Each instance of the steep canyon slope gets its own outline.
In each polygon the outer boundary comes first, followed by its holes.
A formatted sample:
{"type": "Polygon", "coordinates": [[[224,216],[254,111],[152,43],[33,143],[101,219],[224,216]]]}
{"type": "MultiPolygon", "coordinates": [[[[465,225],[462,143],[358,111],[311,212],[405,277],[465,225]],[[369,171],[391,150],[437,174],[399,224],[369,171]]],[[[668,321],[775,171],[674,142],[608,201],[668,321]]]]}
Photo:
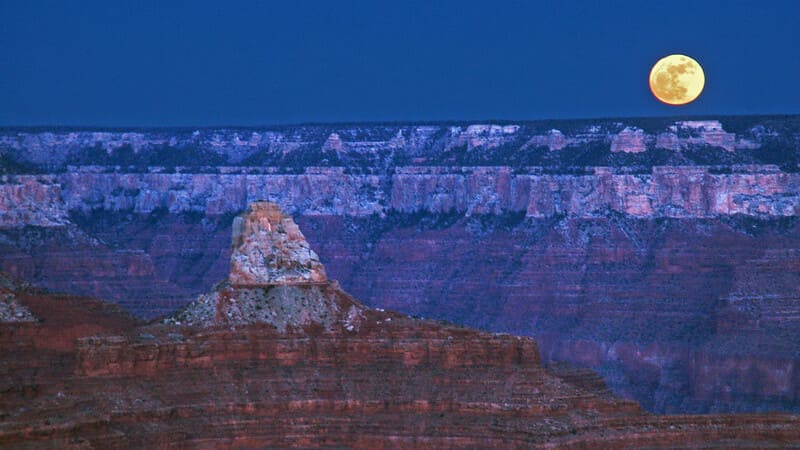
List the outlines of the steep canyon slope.
{"type": "Polygon", "coordinates": [[[228,274],[230,220],[254,200],[272,200],[294,215],[326,267],[328,275],[366,304],[495,331],[535,336],[545,360],[569,361],[599,370],[614,391],[634,399],[653,412],[800,410],[800,283],[800,117],[728,117],[718,120],[636,119],[485,125],[462,124],[301,126],[264,129],[136,130],[3,130],[0,139],[0,269],[52,290],[111,299],[142,318],[171,314],[228,274]]]}
{"type": "Polygon", "coordinates": [[[613,396],[593,372],[561,364],[543,366],[536,343],[530,338],[488,333],[365,307],[326,277],[326,271],[295,222],[273,203],[255,203],[234,220],[229,275],[212,290],[160,321],[141,326],[110,305],[86,299],[65,300],[18,284],[4,283],[20,304],[36,314],[34,322],[2,322],[0,346],[5,377],[0,397],[0,448],[626,448],[782,448],[800,444],[800,416],[784,414],[711,415],[649,415],[633,402],[613,396]],[[71,322],[74,335],[51,335],[71,322]]]}

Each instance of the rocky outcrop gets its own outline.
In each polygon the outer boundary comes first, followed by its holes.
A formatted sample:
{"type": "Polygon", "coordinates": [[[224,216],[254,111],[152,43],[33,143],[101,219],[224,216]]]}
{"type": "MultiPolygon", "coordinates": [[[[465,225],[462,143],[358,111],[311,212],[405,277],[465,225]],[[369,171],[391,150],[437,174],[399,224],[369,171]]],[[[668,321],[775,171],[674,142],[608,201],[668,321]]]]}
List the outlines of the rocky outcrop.
{"type": "MultiPolygon", "coordinates": [[[[296,218],[312,246],[326,264],[326,273],[367,304],[431,318],[445,319],[487,330],[537,336],[545,360],[567,360],[601,371],[615,391],[637,400],[648,409],[661,412],[744,411],[797,408],[795,340],[800,339],[796,308],[798,245],[800,239],[796,219],[652,219],[618,216],[592,219],[526,218],[524,214],[472,215],[393,213],[384,217],[300,216],[296,218]]],[[[229,276],[231,229],[215,219],[166,214],[159,216],[88,216],[79,220],[86,234],[97,237],[103,244],[82,242],[68,248],[69,236],[20,230],[7,236],[15,242],[50,241],[49,246],[25,252],[3,243],[1,254],[33,280],[39,270],[55,288],[108,295],[145,318],[171,313],[229,276]]]]}
{"type": "Polygon", "coordinates": [[[47,226],[61,226],[68,222],[67,215],[68,210],[65,206],[60,183],[50,176],[0,176],[0,227],[47,226]]]}
{"type": "Polygon", "coordinates": [[[0,272],[0,323],[21,322],[32,322],[37,320],[24,305],[19,302],[18,291],[25,288],[25,285],[0,272]]]}
{"type": "Polygon", "coordinates": [[[339,326],[351,331],[360,326],[362,306],[347,295],[335,284],[320,283],[303,285],[276,285],[260,287],[237,287],[225,286],[203,295],[198,300],[163,321],[168,324],[198,326],[226,325],[231,326],[255,323],[266,323],[283,332],[288,328],[301,328],[312,325],[317,325],[327,329],[339,326]]]}
{"type": "MultiPolygon", "coordinates": [[[[328,275],[368,304],[497,331],[538,336],[546,360],[567,360],[600,370],[615,392],[634,398],[648,409],[660,412],[752,411],[770,409],[798,411],[796,353],[786,349],[797,337],[797,220],[800,203],[800,120],[790,116],[702,120],[648,119],[489,124],[313,126],[274,129],[93,131],[79,130],[1,130],[0,139],[0,233],[0,268],[50,289],[111,299],[143,318],[165,317],[205,292],[208,305],[226,305],[229,292],[250,287],[213,284],[229,276],[231,219],[255,200],[270,200],[294,216],[326,265],[328,275]]],[[[334,295],[332,285],[254,289],[250,296],[291,309],[300,300],[334,295]]],[[[222,312],[183,318],[181,322],[216,323],[259,321],[281,309],[225,307],[222,312]]],[[[273,326],[288,330],[294,326],[277,319],[273,326]]],[[[327,309],[311,314],[319,322],[327,309]]]]}
{"type": "Polygon", "coordinates": [[[658,134],[656,148],[663,148],[673,150],[680,150],[685,149],[693,145],[701,144],[722,148],[732,153],[737,148],[741,149],[758,148],[758,144],[752,141],[744,139],[737,141],[736,134],[726,132],[719,121],[713,120],[708,120],[704,121],[680,121],[669,127],[669,132],[658,134]]]}
{"type": "MultiPolygon", "coordinates": [[[[342,299],[333,291],[304,303],[295,298],[283,303],[251,297],[252,289],[336,288],[327,282],[301,283],[280,276],[294,273],[297,261],[284,260],[255,285],[229,287],[230,300],[249,307],[294,306],[285,319],[293,325],[280,329],[270,315],[262,320],[153,324],[142,326],[120,323],[112,310],[97,318],[94,303],[73,309],[68,319],[79,325],[91,319],[103,335],[78,334],[75,346],[43,352],[19,338],[26,334],[0,329],[0,356],[13,351],[16,357],[2,368],[9,376],[0,390],[0,447],[73,448],[209,447],[356,448],[576,448],[666,446],[743,448],[790,445],[800,442],[800,417],[782,414],[735,416],[652,416],[633,402],[614,397],[595,373],[561,364],[544,367],[533,339],[487,333],[358,306],[358,326],[348,326],[349,315],[329,323],[310,316],[319,304],[328,305],[342,299]]],[[[291,219],[282,215],[273,203],[253,204],[234,226],[234,255],[258,250],[269,255],[287,242],[291,219]]],[[[288,252],[288,257],[306,258],[303,252],[288,252]]],[[[253,264],[269,264],[269,257],[253,264]]]]}
{"type": "Polygon", "coordinates": [[[258,202],[250,205],[245,213],[235,218],[233,224],[232,248],[229,281],[234,287],[247,286],[291,285],[315,283],[323,283],[327,281],[324,269],[316,253],[311,250],[307,241],[291,217],[283,214],[277,204],[265,202],[258,202]]]}
{"type": "Polygon", "coordinates": [[[269,324],[284,333],[288,328],[303,329],[313,325],[329,331],[337,326],[351,332],[360,328],[364,307],[341,290],[336,283],[328,282],[323,266],[292,218],[283,214],[277,204],[266,202],[257,202],[250,205],[244,213],[233,220],[229,279],[164,321],[168,324],[194,326],[269,324]]]}
{"type": "Polygon", "coordinates": [[[651,218],[677,217],[698,218],[738,215],[761,217],[784,217],[800,215],[800,174],[782,172],[777,166],[753,166],[733,167],[738,173],[717,173],[709,167],[658,166],[643,174],[625,174],[608,167],[592,167],[583,175],[522,174],[510,167],[398,167],[390,176],[352,175],[337,169],[308,169],[304,175],[200,174],[102,174],[80,173],[52,176],[7,176],[8,184],[0,184],[3,206],[0,212],[0,228],[15,228],[27,226],[64,226],[71,213],[101,211],[147,214],[163,210],[175,214],[188,213],[212,216],[240,212],[250,202],[265,199],[275,202],[294,214],[311,215],[366,216],[394,211],[407,212],[494,214],[506,212],[522,212],[531,217],[569,216],[579,218],[594,218],[613,212],[651,218]]]}
{"type": "Polygon", "coordinates": [[[549,151],[555,151],[563,149],[567,144],[567,139],[561,131],[556,129],[551,129],[546,133],[532,136],[521,148],[521,150],[526,150],[541,147],[547,147],[549,151]]]}
{"type": "Polygon", "coordinates": [[[36,319],[24,306],[20,305],[15,295],[11,293],[4,293],[0,292],[0,322],[4,323],[11,322],[26,322],[35,321],[36,319]]]}
{"type": "Polygon", "coordinates": [[[627,127],[611,138],[611,144],[610,148],[611,152],[640,153],[647,150],[646,146],[644,130],[637,128],[627,127]]]}
{"type": "Polygon", "coordinates": [[[741,117],[718,120],[631,119],[624,122],[611,120],[530,122],[513,124],[377,125],[358,125],[335,127],[323,125],[244,130],[240,129],[154,130],[137,131],[8,129],[0,131],[0,162],[11,170],[62,171],[69,166],[92,167],[96,170],[122,172],[131,167],[159,170],[179,170],[228,166],[249,166],[298,167],[326,161],[328,165],[362,166],[366,160],[374,168],[401,165],[404,159],[441,165],[448,159],[487,159],[474,158],[475,154],[498,158],[492,165],[501,164],[508,148],[526,152],[527,165],[546,165],[554,163],[552,152],[568,157],[570,148],[609,149],[613,152],[651,153],[661,149],[679,152],[694,149],[720,149],[735,156],[718,154],[702,158],[725,164],[736,158],[746,161],[750,150],[763,149],[778,141],[796,150],[797,117],[779,117],[741,117]],[[544,154],[534,153],[540,146],[549,150],[544,154]]]}

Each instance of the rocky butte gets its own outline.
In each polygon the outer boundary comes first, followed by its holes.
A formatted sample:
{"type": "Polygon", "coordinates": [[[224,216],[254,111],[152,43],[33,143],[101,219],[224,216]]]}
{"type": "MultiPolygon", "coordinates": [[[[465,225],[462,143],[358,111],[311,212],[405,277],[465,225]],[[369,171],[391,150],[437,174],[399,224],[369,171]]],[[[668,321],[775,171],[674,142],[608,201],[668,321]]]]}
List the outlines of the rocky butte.
{"type": "Polygon", "coordinates": [[[542,366],[537,345],[532,339],[484,332],[365,307],[324,277],[324,269],[290,216],[283,215],[274,203],[255,203],[235,219],[229,279],[166,319],[141,326],[115,308],[98,309],[99,302],[83,299],[68,300],[30,289],[14,290],[21,304],[41,317],[41,321],[3,323],[0,339],[4,374],[0,402],[0,448],[170,448],[219,447],[370,448],[622,448],[679,446],[693,448],[778,448],[800,444],[800,416],[783,414],[657,416],[644,412],[636,403],[613,396],[594,372],[563,365],[542,366]],[[66,324],[58,316],[66,302],[71,311],[68,320],[73,326],[92,326],[73,336],[52,336],[66,324]]]}
{"type": "Polygon", "coordinates": [[[270,200],[294,216],[326,267],[326,274],[367,305],[492,331],[536,337],[544,361],[566,361],[597,370],[613,390],[655,412],[800,411],[800,150],[799,116],[709,117],[495,123],[317,125],[246,129],[0,129],[0,268],[26,281],[59,292],[109,299],[141,318],[165,317],[208,291],[231,272],[230,245],[232,220],[256,200],[270,200]]]}
{"type": "Polygon", "coordinates": [[[247,215],[235,217],[233,224],[233,236],[230,273],[228,279],[231,285],[238,286],[300,285],[314,283],[325,283],[327,279],[324,269],[317,255],[309,246],[305,238],[291,217],[284,216],[277,205],[272,203],[255,203],[250,205],[247,215]],[[271,247],[264,249],[263,242],[271,242],[271,247]]]}
{"type": "Polygon", "coordinates": [[[233,239],[228,280],[216,286],[212,292],[203,296],[163,322],[168,324],[208,326],[262,323],[271,325],[280,332],[315,325],[329,331],[337,327],[344,327],[346,331],[353,331],[360,326],[364,307],[341,290],[337,283],[328,282],[323,266],[292,218],[284,215],[276,203],[258,202],[250,205],[245,214],[236,217],[233,222],[233,239]]]}

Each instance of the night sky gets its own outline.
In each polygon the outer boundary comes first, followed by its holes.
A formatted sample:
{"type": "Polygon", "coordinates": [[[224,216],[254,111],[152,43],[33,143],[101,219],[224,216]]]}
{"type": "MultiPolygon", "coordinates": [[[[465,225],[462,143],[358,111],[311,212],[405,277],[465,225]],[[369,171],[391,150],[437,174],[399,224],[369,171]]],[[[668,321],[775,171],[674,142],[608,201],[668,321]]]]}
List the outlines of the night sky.
{"type": "Polygon", "coordinates": [[[498,120],[686,115],[777,114],[800,113],[800,1],[464,1],[218,1],[70,1],[0,0],[0,125],[158,126],[199,125],[261,125],[308,122],[498,120]],[[669,53],[685,53],[697,59],[706,70],[706,90],[694,104],[673,108],[657,101],[649,92],[646,78],[654,61],[669,53]]]}

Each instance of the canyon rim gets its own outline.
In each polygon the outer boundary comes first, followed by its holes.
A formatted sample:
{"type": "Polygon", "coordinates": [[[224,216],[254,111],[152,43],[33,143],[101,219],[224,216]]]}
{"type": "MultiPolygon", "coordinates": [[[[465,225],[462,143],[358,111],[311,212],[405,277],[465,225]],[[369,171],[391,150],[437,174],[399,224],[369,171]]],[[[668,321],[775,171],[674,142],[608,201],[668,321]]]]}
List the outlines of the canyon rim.
{"type": "Polygon", "coordinates": [[[663,413],[799,411],[800,271],[800,120],[795,116],[752,116],[697,120],[643,119],[476,124],[390,124],[289,126],[266,129],[2,129],[0,139],[0,268],[27,282],[55,291],[112,300],[142,320],[170,315],[229,274],[231,220],[255,200],[273,201],[294,217],[333,279],[367,306],[499,332],[535,337],[544,361],[564,361],[597,370],[616,394],[638,401],[646,410],[663,413]]]}

